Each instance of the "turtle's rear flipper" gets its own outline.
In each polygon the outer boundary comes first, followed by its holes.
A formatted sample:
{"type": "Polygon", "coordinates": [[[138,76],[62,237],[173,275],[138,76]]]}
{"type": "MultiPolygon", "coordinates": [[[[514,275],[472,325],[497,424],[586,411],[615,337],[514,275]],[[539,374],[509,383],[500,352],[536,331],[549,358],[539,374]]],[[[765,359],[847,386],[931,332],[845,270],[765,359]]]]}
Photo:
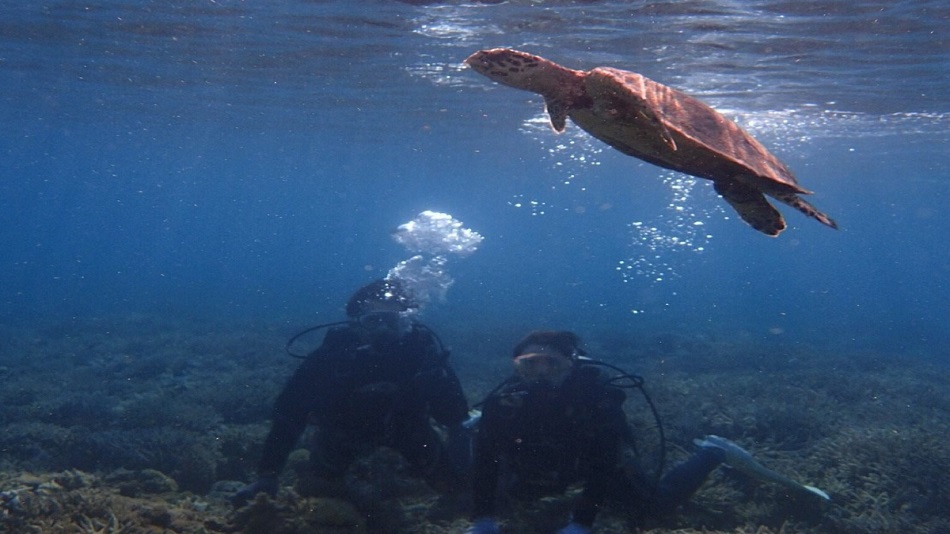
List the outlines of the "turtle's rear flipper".
{"type": "Polygon", "coordinates": [[[740,217],[755,229],[772,237],[778,236],[780,232],[786,228],[786,224],[782,216],[766,199],[760,191],[734,181],[715,180],[714,188],[738,213],[740,217]]]}
{"type": "Polygon", "coordinates": [[[796,194],[792,193],[778,193],[771,195],[776,199],[792,207],[830,227],[836,229],[838,228],[836,222],[796,194]]]}

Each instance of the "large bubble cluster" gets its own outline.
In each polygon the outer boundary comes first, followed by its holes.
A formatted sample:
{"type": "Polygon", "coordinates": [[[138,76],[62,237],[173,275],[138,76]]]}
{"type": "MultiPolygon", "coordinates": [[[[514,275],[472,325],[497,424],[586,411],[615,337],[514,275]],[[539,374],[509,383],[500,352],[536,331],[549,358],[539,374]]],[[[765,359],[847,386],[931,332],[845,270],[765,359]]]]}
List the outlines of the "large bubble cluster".
{"type": "Polygon", "coordinates": [[[412,294],[421,306],[433,301],[442,301],[454,280],[446,271],[446,266],[449,256],[465,257],[476,251],[484,238],[479,233],[464,227],[462,222],[454,219],[451,215],[427,210],[422,212],[414,219],[398,226],[391,237],[415,255],[400,262],[389,270],[386,279],[398,279],[412,294]]]}
{"type": "Polygon", "coordinates": [[[484,238],[479,233],[463,227],[463,223],[455,219],[448,214],[426,210],[422,212],[414,219],[398,226],[393,235],[394,240],[401,244],[411,252],[421,252],[432,255],[454,254],[463,257],[475,252],[484,238]]]}

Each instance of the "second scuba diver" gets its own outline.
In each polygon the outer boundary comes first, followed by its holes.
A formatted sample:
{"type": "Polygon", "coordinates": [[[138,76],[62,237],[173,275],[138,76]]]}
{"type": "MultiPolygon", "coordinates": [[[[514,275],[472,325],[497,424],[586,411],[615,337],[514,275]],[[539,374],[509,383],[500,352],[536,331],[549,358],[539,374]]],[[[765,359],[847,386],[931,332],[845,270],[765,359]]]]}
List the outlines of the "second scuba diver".
{"type": "Polygon", "coordinates": [[[582,483],[582,490],[566,526],[559,530],[560,534],[590,534],[599,507],[609,501],[637,507],[646,513],[662,513],[687,500],[703,483],[709,474],[726,459],[726,451],[717,445],[702,446],[697,453],[671,470],[654,487],[623,453],[633,445],[633,434],[623,409],[626,393],[611,381],[602,367],[584,359],[578,336],[568,331],[536,331],[527,335],[513,348],[515,375],[490,394],[484,402],[475,440],[473,474],[474,522],[468,532],[472,534],[497,534],[496,507],[499,493],[516,500],[535,499],[542,496],[563,493],[573,484],[582,483]]]}
{"type": "MultiPolygon", "coordinates": [[[[309,422],[315,424],[316,430],[310,456],[312,483],[317,488],[340,488],[347,469],[358,456],[384,446],[397,450],[416,472],[436,490],[450,492],[465,486],[471,459],[470,433],[462,424],[468,417],[468,406],[457,376],[446,361],[448,354],[430,329],[410,317],[411,310],[419,306],[397,280],[378,280],[358,289],[346,306],[347,322],[329,328],[321,346],[309,354],[290,379],[274,404],[271,426],[258,467],[258,479],[238,492],[231,501],[238,507],[261,492],[275,496],[278,489],[278,476],[309,422]],[[432,423],[443,426],[447,438],[443,439],[432,423]]],[[[304,489],[301,493],[321,493],[304,489]]]]}

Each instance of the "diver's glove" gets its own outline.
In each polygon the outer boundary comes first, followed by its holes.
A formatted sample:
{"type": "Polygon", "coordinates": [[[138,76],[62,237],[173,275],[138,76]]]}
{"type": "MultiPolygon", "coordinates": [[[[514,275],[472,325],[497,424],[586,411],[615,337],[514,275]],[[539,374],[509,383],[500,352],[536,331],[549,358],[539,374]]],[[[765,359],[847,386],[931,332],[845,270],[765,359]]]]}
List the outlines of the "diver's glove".
{"type": "Polygon", "coordinates": [[[469,411],[469,418],[461,423],[463,427],[464,427],[470,430],[475,430],[479,423],[482,416],[482,411],[477,409],[473,409],[469,411]]]}
{"type": "Polygon", "coordinates": [[[247,485],[236,493],[230,500],[232,505],[236,508],[244,506],[259,493],[263,492],[272,497],[276,496],[278,489],[278,479],[276,475],[263,475],[256,481],[247,485]]]}
{"type": "Polygon", "coordinates": [[[559,530],[557,534],[591,534],[592,529],[579,523],[572,521],[566,526],[559,530]]]}
{"type": "Polygon", "coordinates": [[[446,454],[450,469],[455,476],[461,480],[469,480],[473,461],[472,438],[472,430],[463,424],[458,424],[447,428],[448,435],[445,445],[446,454]]]}
{"type": "Polygon", "coordinates": [[[500,532],[498,525],[492,517],[482,517],[475,520],[465,534],[499,534],[500,532]]]}

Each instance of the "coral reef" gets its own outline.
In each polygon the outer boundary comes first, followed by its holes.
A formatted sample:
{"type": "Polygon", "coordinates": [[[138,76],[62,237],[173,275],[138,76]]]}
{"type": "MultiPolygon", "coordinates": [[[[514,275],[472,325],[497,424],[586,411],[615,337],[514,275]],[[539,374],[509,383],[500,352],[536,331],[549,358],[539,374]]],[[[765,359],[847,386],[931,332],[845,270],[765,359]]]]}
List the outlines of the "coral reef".
{"type": "MultiPolygon", "coordinates": [[[[274,500],[261,495],[246,507],[233,511],[226,498],[251,479],[267,427],[271,403],[298,362],[280,353],[289,332],[253,325],[185,323],[165,318],[139,316],[26,327],[2,326],[8,340],[0,349],[0,425],[0,532],[235,532],[422,533],[463,532],[468,525],[466,496],[439,496],[412,475],[398,455],[383,450],[354,464],[337,494],[311,497],[305,477],[306,450],[295,453],[281,480],[281,491],[274,500]]],[[[950,498],[950,378],[943,364],[909,355],[824,352],[818,348],[757,343],[749,337],[676,332],[640,334],[587,332],[591,354],[641,375],[663,418],[667,441],[667,467],[689,455],[693,438],[714,433],[736,441],[768,467],[831,493],[831,503],[753,480],[727,468],[718,469],[692,500],[670,517],[646,518],[612,505],[598,518],[598,532],[691,532],[949,532],[950,524],[944,507],[950,498]]],[[[508,350],[521,331],[485,336],[460,323],[438,329],[453,349],[452,358],[472,402],[479,400],[510,372],[508,350]]],[[[507,511],[503,519],[510,531],[549,533],[565,521],[571,498],[563,495],[507,511]]],[[[642,440],[644,457],[657,458],[658,435],[643,399],[631,394],[627,408],[642,440]]]]}
{"type": "Polygon", "coordinates": [[[262,494],[247,506],[236,512],[233,517],[233,526],[241,531],[280,534],[290,534],[316,532],[331,534],[362,534],[366,532],[363,518],[354,506],[343,500],[326,498],[273,500],[262,494]]]}
{"type": "Polygon", "coordinates": [[[192,495],[179,494],[173,481],[155,471],[125,472],[106,479],[76,470],[40,475],[3,473],[0,482],[0,530],[7,532],[32,533],[104,533],[133,532],[150,533],[173,532],[177,533],[226,532],[225,509],[214,509],[211,504],[192,495]]]}

